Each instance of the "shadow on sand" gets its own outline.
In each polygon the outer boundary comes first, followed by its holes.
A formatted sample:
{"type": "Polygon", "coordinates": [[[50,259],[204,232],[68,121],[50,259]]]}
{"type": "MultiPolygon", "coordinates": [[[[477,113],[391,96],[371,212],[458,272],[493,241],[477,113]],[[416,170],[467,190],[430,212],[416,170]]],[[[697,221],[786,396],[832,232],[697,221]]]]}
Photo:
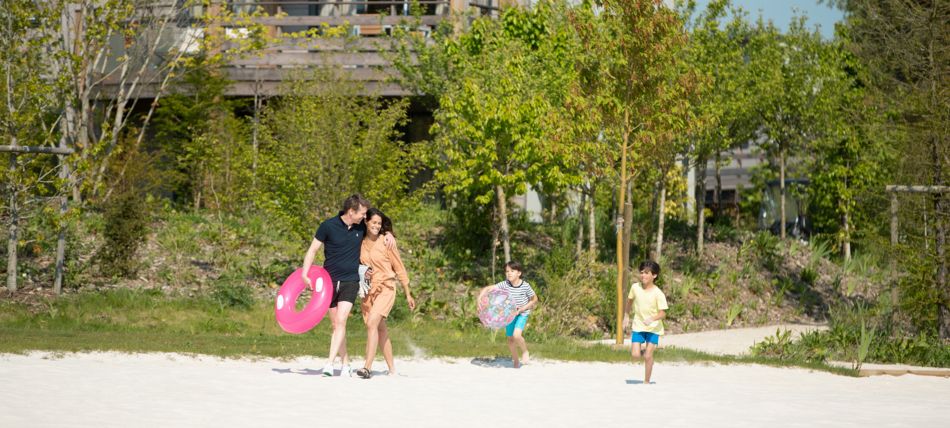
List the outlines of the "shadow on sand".
{"type": "Polygon", "coordinates": [[[513,361],[509,358],[496,357],[492,358],[478,357],[472,359],[470,363],[474,365],[482,367],[503,368],[513,368],[513,361]]]}

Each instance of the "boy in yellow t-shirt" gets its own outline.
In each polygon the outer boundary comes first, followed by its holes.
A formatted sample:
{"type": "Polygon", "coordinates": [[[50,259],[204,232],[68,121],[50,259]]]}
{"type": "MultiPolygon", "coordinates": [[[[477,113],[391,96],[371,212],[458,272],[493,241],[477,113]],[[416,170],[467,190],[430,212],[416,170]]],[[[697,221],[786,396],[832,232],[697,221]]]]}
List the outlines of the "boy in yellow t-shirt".
{"type": "Polygon", "coordinates": [[[639,266],[640,282],[632,285],[628,297],[628,303],[632,303],[631,308],[633,312],[631,343],[631,355],[634,360],[640,359],[642,354],[645,364],[644,384],[649,384],[654,363],[653,354],[655,349],[658,345],[659,336],[664,334],[663,324],[661,320],[665,317],[668,306],[664,293],[654,284],[660,272],[660,265],[653,261],[644,261],[639,266]]]}

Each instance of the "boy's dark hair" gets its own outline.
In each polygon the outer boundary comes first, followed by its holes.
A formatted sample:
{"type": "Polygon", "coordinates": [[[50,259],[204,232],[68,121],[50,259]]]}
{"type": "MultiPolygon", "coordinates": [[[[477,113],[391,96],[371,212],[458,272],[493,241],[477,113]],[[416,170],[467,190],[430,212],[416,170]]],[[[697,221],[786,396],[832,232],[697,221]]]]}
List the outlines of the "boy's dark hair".
{"type": "Polygon", "coordinates": [[[640,263],[639,267],[639,271],[643,271],[645,269],[649,268],[650,272],[659,277],[661,268],[659,264],[652,260],[647,260],[640,263]]]}
{"type": "Polygon", "coordinates": [[[505,264],[505,268],[506,267],[519,272],[520,272],[523,276],[524,272],[522,265],[518,262],[514,261],[510,261],[505,264]]]}
{"type": "Polygon", "coordinates": [[[351,210],[357,210],[358,212],[360,205],[368,208],[373,208],[370,202],[359,194],[354,194],[344,200],[342,207],[343,213],[347,213],[351,210]]]}

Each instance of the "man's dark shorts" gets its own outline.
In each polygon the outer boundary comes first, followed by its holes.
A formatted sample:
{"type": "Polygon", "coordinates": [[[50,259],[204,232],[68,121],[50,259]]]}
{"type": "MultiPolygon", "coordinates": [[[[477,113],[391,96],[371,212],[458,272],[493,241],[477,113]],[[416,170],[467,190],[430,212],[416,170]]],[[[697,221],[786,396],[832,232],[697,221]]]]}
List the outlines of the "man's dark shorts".
{"type": "Polygon", "coordinates": [[[344,302],[355,303],[359,290],[359,282],[355,281],[350,282],[346,281],[340,281],[335,283],[334,292],[330,304],[330,308],[335,308],[339,302],[344,301],[344,302]]]}

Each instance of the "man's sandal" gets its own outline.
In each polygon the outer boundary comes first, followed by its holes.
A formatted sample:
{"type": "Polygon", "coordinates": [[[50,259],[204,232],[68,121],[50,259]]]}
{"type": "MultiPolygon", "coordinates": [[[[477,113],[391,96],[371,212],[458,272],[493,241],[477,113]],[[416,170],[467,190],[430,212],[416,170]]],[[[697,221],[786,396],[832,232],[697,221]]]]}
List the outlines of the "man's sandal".
{"type": "Polygon", "coordinates": [[[357,376],[364,379],[368,379],[372,377],[372,374],[370,370],[366,368],[360,368],[355,372],[357,376]]]}

